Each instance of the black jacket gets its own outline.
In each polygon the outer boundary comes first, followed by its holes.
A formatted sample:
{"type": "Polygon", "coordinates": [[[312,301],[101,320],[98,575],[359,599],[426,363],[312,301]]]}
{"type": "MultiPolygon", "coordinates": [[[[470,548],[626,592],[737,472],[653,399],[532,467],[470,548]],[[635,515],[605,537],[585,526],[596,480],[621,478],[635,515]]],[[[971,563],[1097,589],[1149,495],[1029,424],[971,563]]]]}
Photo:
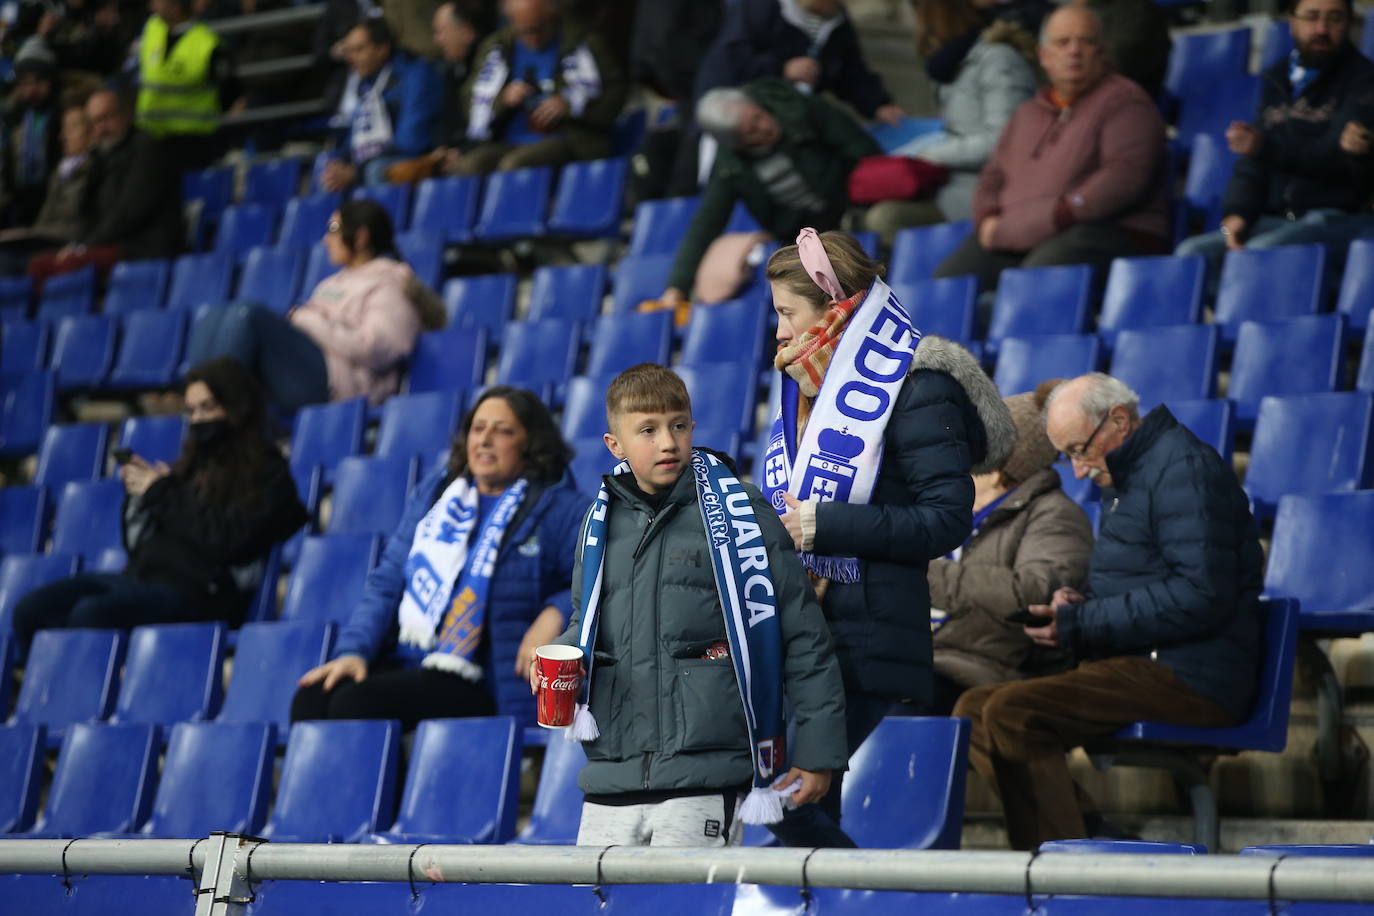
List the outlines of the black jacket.
{"type": "Polygon", "coordinates": [[[96,150],[93,154],[91,175],[83,208],[83,230],[80,242],[87,245],[117,245],[121,260],[173,257],[180,252],[184,238],[181,209],[180,172],[168,160],[161,144],[141,131],[132,128],[121,141],[108,150],[96,150]]]}
{"type": "Polygon", "coordinates": [[[1223,203],[1223,214],[1241,216],[1251,223],[1260,216],[1299,216],[1309,210],[1332,208],[1348,212],[1367,211],[1371,201],[1373,156],[1353,156],[1339,149],[1339,138],[1347,123],[1353,120],[1366,125],[1374,124],[1374,64],[1353,47],[1349,47],[1294,99],[1286,58],[1263,73],[1258,125],[1263,142],[1258,156],[1238,158],[1223,203]]]}
{"type": "Polygon", "coordinates": [[[1082,659],[1148,654],[1173,670],[1179,681],[1243,719],[1249,712],[1261,654],[1256,602],[1263,585],[1263,557],[1246,496],[1230,467],[1161,406],[1151,411],[1120,447],[1106,456],[1114,487],[1104,490],[1100,531],[1092,557],[1088,601],[1059,610],[1057,621],[1060,642],[1082,659]]]}

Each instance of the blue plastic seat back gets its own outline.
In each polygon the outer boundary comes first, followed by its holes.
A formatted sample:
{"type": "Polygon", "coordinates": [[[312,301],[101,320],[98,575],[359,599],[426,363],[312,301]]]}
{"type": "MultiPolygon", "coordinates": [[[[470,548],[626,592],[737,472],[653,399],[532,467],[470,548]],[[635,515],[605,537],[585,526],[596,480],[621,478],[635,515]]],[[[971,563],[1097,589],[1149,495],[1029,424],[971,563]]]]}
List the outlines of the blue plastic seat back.
{"type": "Polygon", "coordinates": [[[370,916],[417,911],[421,907],[436,913],[508,913],[512,914],[555,913],[571,916],[592,916],[603,911],[599,901],[586,886],[558,885],[420,884],[420,903],[413,902],[412,893],[407,883],[334,883],[291,881],[270,881],[255,885],[257,902],[247,908],[247,916],[296,916],[307,913],[322,916],[370,916]]]}
{"type": "Polygon", "coordinates": [[[1374,491],[1283,496],[1279,501],[1265,578],[1266,595],[1296,599],[1300,604],[1303,628],[1360,632],[1374,628],[1374,565],[1368,561],[1374,552],[1374,491]]]}
{"type": "Polygon", "coordinates": [[[323,621],[247,622],[240,630],[233,671],[218,720],[224,722],[268,722],[278,725],[279,735],[284,739],[289,722],[290,705],[300,676],[328,659],[333,637],[333,626],[323,621]]]}
{"type": "Polygon", "coordinates": [[[1283,20],[1276,20],[1267,24],[1262,32],[1262,43],[1259,70],[1260,74],[1287,58],[1294,47],[1290,24],[1283,20]]]}
{"type": "Polygon", "coordinates": [[[64,629],[46,629],[37,631],[32,642],[12,722],[46,725],[51,737],[73,723],[103,720],[112,709],[125,647],[125,633],[116,630],[64,629]]]}
{"type": "Polygon", "coordinates": [[[485,718],[426,720],[417,727],[397,820],[386,836],[395,841],[501,843],[513,837],[519,789],[519,772],[522,749],[521,728],[512,717],[500,716],[485,718]],[[454,773],[462,773],[462,779],[454,779],[454,773]]]}
{"type": "Polygon", "coordinates": [[[22,319],[26,314],[33,294],[33,282],[27,275],[20,275],[0,278],[0,314],[11,315],[22,319]]]}
{"type": "Polygon", "coordinates": [[[6,320],[0,333],[3,337],[0,343],[0,375],[8,376],[45,369],[48,364],[48,350],[51,334],[51,324],[45,320],[18,320],[12,321],[6,320]]]}
{"type": "Polygon", "coordinates": [[[425,179],[417,186],[410,230],[428,232],[441,241],[458,243],[470,241],[480,190],[480,178],[473,176],[451,176],[425,179]]]}
{"type": "Polygon", "coordinates": [[[514,842],[531,845],[575,845],[579,827],[583,797],[576,780],[587,759],[580,742],[565,740],[562,734],[554,733],[549,741],[542,765],[532,810],[527,825],[514,842]]]}
{"type": "Polygon", "coordinates": [[[987,345],[992,348],[1003,338],[1032,336],[1046,334],[1075,334],[1085,331],[1093,271],[1086,265],[1033,268],[1019,268],[1002,271],[987,335],[987,345]]]}
{"type": "Polygon", "coordinates": [[[236,297],[239,301],[259,303],[283,314],[298,303],[298,292],[303,259],[299,248],[259,246],[251,249],[246,254],[236,297]]]}
{"type": "Polygon", "coordinates": [[[340,269],[329,260],[328,251],[322,243],[316,243],[308,249],[308,253],[297,297],[302,303],[309,301],[318,285],[340,269]]]}
{"type": "Polygon", "coordinates": [[[1112,261],[1098,323],[1098,332],[1110,346],[1121,330],[1197,323],[1200,319],[1206,261],[1202,256],[1161,256],[1153,257],[1118,258],[1112,261]]]}
{"type": "Polygon", "coordinates": [[[109,376],[110,387],[129,389],[149,389],[170,387],[177,381],[186,338],[187,314],[183,311],[144,311],[125,316],[118,351],[109,376]]]}
{"type": "Polygon", "coordinates": [[[420,333],[411,357],[408,375],[410,393],[467,390],[481,385],[486,372],[487,346],[487,332],[481,329],[452,329],[420,333]]]}
{"type": "Polygon", "coordinates": [[[449,326],[453,328],[481,328],[493,333],[498,332],[514,315],[517,279],[514,274],[491,274],[450,279],[444,286],[444,300],[449,316],[449,326]]]}
{"type": "Polygon", "coordinates": [[[1222,80],[1242,75],[1248,72],[1252,30],[1247,26],[1227,30],[1179,35],[1174,40],[1164,84],[1164,90],[1175,98],[1185,98],[1192,94],[1203,94],[1222,80]]]}
{"type": "Polygon", "coordinates": [[[273,239],[277,212],[276,208],[261,203],[246,203],[229,206],[222,214],[215,242],[214,250],[226,255],[234,262],[240,261],[249,250],[255,247],[270,244],[273,239]]]}
{"type": "Polygon", "coordinates": [[[389,535],[400,520],[414,476],[414,461],[408,457],[353,456],[340,460],[336,470],[331,512],[326,530],[331,533],[363,533],[389,535]]]}
{"type": "Polygon", "coordinates": [[[1245,483],[1246,490],[1261,512],[1268,515],[1279,497],[1288,493],[1314,493],[1360,489],[1371,486],[1371,437],[1374,426],[1374,394],[1349,392],[1263,398],[1260,404],[1245,483]]]}
{"type": "Polygon", "coordinates": [[[377,456],[407,461],[419,457],[424,465],[449,446],[459,421],[463,401],[461,392],[456,390],[421,392],[393,396],[384,404],[374,452],[377,456]]]}
{"type": "Polygon", "coordinates": [[[108,433],[108,425],[101,423],[74,423],[70,424],[56,424],[48,428],[40,448],[34,483],[56,489],[73,480],[91,480],[99,478],[104,470],[108,433]]]}
{"type": "Polygon", "coordinates": [[[171,273],[171,261],[167,259],[124,261],[117,263],[111,272],[102,310],[105,314],[134,312],[161,308],[171,273]]]}
{"type": "Polygon", "coordinates": [[[922,280],[893,285],[894,293],[912,317],[916,327],[925,335],[935,335],[966,344],[974,339],[975,306],[978,293],[976,277],[968,276],[947,278],[922,280]]]}
{"type": "Polygon", "coordinates": [[[1060,477],[1062,490],[1069,498],[1081,506],[1086,506],[1100,500],[1100,489],[1088,478],[1075,478],[1072,466],[1061,462],[1056,462],[1053,466],[1060,477]]]}
{"type": "Polygon", "coordinates": [[[180,452],[186,424],[184,417],[173,415],[158,416],[134,416],[123,421],[118,441],[120,446],[129,449],[152,464],[161,461],[172,464],[180,452]]]}
{"type": "Polygon", "coordinates": [[[757,403],[759,375],[752,363],[704,363],[693,366],[684,365],[673,368],[686,384],[692,403],[694,420],[700,427],[724,430],[733,429],[745,435],[751,432],[757,403]]]}
{"type": "Polygon", "coordinates": [[[698,305],[692,309],[686,329],[679,361],[685,364],[731,361],[758,364],[764,351],[764,330],[769,310],[755,302],[733,301],[707,305],[698,305]]]}
{"type": "Polygon", "coordinates": [[[34,725],[0,725],[0,835],[26,830],[33,824],[45,772],[44,761],[44,740],[42,727],[34,725]]]}
{"type": "Polygon", "coordinates": [[[1374,19],[1366,18],[1363,24],[1359,41],[1359,46],[1361,53],[1368,57],[1374,54],[1374,19]]]}
{"type": "Polygon", "coordinates": [[[53,526],[50,552],[75,555],[88,559],[93,558],[106,548],[123,548],[122,513],[124,487],[118,479],[90,481],[73,481],[65,485],[58,500],[53,526]]]}
{"type": "Polygon", "coordinates": [[[1234,121],[1254,122],[1258,109],[1260,94],[1260,78],[1243,72],[1228,75],[1207,86],[1206,91],[1192,93],[1181,100],[1179,111],[1175,144],[1186,150],[1195,136],[1202,134],[1223,137],[1225,129],[1234,121]]]}
{"type": "Polygon", "coordinates": [[[411,186],[407,184],[388,185],[364,185],[355,189],[352,195],[353,200],[371,200],[382,206],[390,218],[394,233],[404,232],[409,226],[411,199],[411,186]]]}
{"type": "Polygon", "coordinates": [[[371,532],[346,532],[304,537],[296,564],[292,569],[280,616],[283,621],[306,621],[346,623],[362,595],[367,576],[376,562],[379,552],[379,536],[371,532]]]}
{"type": "Polygon", "coordinates": [[[552,167],[542,166],[491,173],[487,178],[473,234],[477,241],[491,243],[543,235],[553,177],[552,167]]]}
{"type": "Polygon", "coordinates": [[[108,315],[81,315],[62,318],[56,326],[50,363],[55,372],[58,388],[63,391],[98,388],[105,380],[113,359],[116,340],[116,317],[108,315]]]}
{"type": "Polygon", "coordinates": [[[1253,423],[1261,398],[1268,395],[1284,395],[1334,391],[1338,386],[1343,364],[1345,342],[1341,316],[1333,314],[1322,314],[1265,322],[1243,322],[1239,328],[1227,395],[1236,405],[1237,417],[1243,424],[1253,423]]]}
{"type": "Polygon", "coordinates": [[[233,199],[234,171],[233,167],[218,167],[183,173],[182,179],[182,196],[185,201],[200,200],[203,204],[204,212],[216,217],[228,207],[233,199]]]}
{"type": "Polygon", "coordinates": [[[304,407],[296,414],[290,450],[290,462],[294,472],[300,473],[308,469],[321,468],[325,477],[332,480],[333,470],[341,459],[361,453],[366,419],[366,402],[362,397],[345,401],[304,407]]]}
{"type": "Polygon", "coordinates": [[[1070,378],[1096,370],[1100,356],[1100,340],[1094,335],[1065,334],[1005,339],[1000,346],[994,380],[1000,393],[1005,397],[1034,390],[1043,381],[1054,378],[1070,378]]]}
{"type": "Polygon", "coordinates": [[[1206,399],[1214,396],[1220,340],[1219,329],[1213,325],[1191,324],[1123,331],[1118,335],[1111,365],[1111,374],[1134,389],[1141,396],[1141,407],[1144,412],[1160,403],[1171,403],[1178,400],[1206,399]]]}
{"type": "Polygon", "coordinates": [[[1205,855],[1209,852],[1205,845],[1199,844],[1136,840],[1086,839],[1071,839],[1044,842],[1039,845],[1040,853],[1097,854],[1120,854],[1205,855]]]}
{"type": "Polygon", "coordinates": [[[8,635],[12,630],[11,616],[15,604],[29,593],[39,587],[76,574],[78,566],[77,558],[72,555],[31,553],[13,553],[0,560],[0,636],[8,635]]]}
{"type": "Polygon", "coordinates": [[[881,241],[878,233],[873,231],[857,231],[850,234],[871,259],[878,260],[880,255],[881,241]]]}
{"type": "MultiPolygon", "coordinates": [[[[753,913],[757,916],[765,916],[765,912],[735,909],[737,886],[731,883],[721,883],[668,885],[664,884],[620,885],[608,889],[606,895],[607,903],[601,911],[606,916],[628,916],[634,914],[654,913],[658,916],[730,916],[733,912],[753,913]]],[[[794,890],[796,900],[801,901],[800,895],[794,890]]]]}
{"type": "Polygon", "coordinates": [[[560,383],[573,375],[580,341],[580,326],[576,323],[549,319],[537,322],[514,322],[507,324],[503,332],[496,377],[497,383],[537,389],[543,385],[560,383]]]}
{"type": "Polygon", "coordinates": [[[444,271],[444,242],[429,231],[422,230],[412,230],[397,235],[396,240],[398,251],[420,280],[433,289],[440,288],[444,271]]]}
{"type": "Polygon", "coordinates": [[[1234,405],[1227,399],[1197,399],[1172,401],[1166,405],[1179,423],[1188,428],[1198,439],[1214,448],[1226,464],[1231,463],[1235,437],[1234,424],[1234,405]]]}
{"type": "Polygon", "coordinates": [[[1366,334],[1355,383],[1355,390],[1363,392],[1374,392],[1374,334],[1366,334]]]}
{"type": "Polygon", "coordinates": [[[592,342],[586,370],[589,375],[612,375],[639,363],[648,362],[667,364],[672,341],[673,317],[671,311],[663,311],[606,316],[598,319],[591,333],[592,342]]]}
{"type": "Polygon", "coordinates": [[[622,258],[616,266],[612,290],[612,313],[617,314],[632,311],[645,301],[657,300],[666,287],[675,255],[662,254],[630,255],[622,258]]]}
{"type": "Polygon", "coordinates": [[[1184,220],[1180,235],[1188,235],[1194,232],[1211,231],[1220,221],[1222,195],[1231,175],[1236,157],[1229,149],[1223,139],[1206,133],[1200,133],[1193,137],[1184,184],[1182,205],[1184,220]]]}
{"type": "Polygon", "coordinates": [[[279,231],[278,247],[302,251],[310,248],[318,243],[326,232],[328,220],[340,203],[340,195],[331,193],[319,193],[310,196],[294,197],[286,202],[279,231]]]}
{"type": "Polygon", "coordinates": [[[263,831],[263,836],[274,841],[315,842],[356,842],[390,824],[395,812],[401,729],[396,721],[373,720],[341,721],[302,721],[292,725],[271,818],[263,831]]]}
{"type": "Polygon", "coordinates": [[[693,431],[693,445],[709,448],[726,454],[736,461],[738,466],[743,467],[741,446],[743,437],[739,429],[732,423],[716,426],[698,423],[693,431]]]}
{"type": "Polygon", "coordinates": [[[255,835],[265,821],[273,778],[273,766],[276,748],[272,724],[261,723],[182,722],[172,727],[152,812],[140,835],[151,838],[201,837],[217,831],[255,835]]]}
{"type": "Polygon", "coordinates": [[[24,554],[38,551],[41,547],[48,502],[46,488],[40,485],[27,486],[9,486],[0,488],[0,557],[12,554],[24,554]]]}
{"type": "Polygon", "coordinates": [[[527,320],[538,320],[553,318],[586,322],[600,316],[607,285],[607,269],[602,264],[580,265],[545,266],[538,268],[533,272],[527,320]]]}
{"type": "Polygon", "coordinates": [[[1266,321],[1319,312],[1324,282],[1325,249],[1319,244],[1286,246],[1268,249],[1244,249],[1227,253],[1223,262],[1213,321],[1222,327],[1223,341],[1234,342],[1240,323],[1247,320],[1266,321]]]}
{"type": "Polygon", "coordinates": [[[187,254],[177,258],[173,266],[171,285],[167,300],[167,308],[193,310],[202,305],[223,305],[229,301],[232,270],[232,259],[224,252],[208,252],[200,254],[187,254]]]}
{"type": "Polygon", "coordinates": [[[85,315],[93,310],[96,280],[94,266],[89,265],[79,269],[50,277],[45,283],[39,300],[37,315],[55,319],[66,316],[85,315]]]}
{"type": "Polygon", "coordinates": [[[618,237],[628,160],[621,158],[570,162],[562,168],[548,220],[549,234],[589,238],[618,237]]]}
{"type": "Polygon", "coordinates": [[[128,833],[137,830],[148,815],[152,801],[157,770],[159,745],[156,727],[148,724],[81,723],[72,725],[62,743],[52,783],[42,815],[31,832],[35,836],[58,837],[79,837],[101,832],[128,833]]]}
{"type": "Polygon", "coordinates": [[[166,725],[178,722],[208,720],[217,712],[222,698],[222,674],[227,642],[227,629],[223,623],[151,624],[134,628],[130,635],[124,670],[111,722],[142,722],[166,725]]]}
{"type": "Polygon", "coordinates": [[[295,197],[300,189],[301,181],[302,161],[301,157],[281,157],[249,164],[245,176],[243,198],[244,203],[265,205],[279,212],[285,202],[295,197]]]}
{"type": "Polygon", "coordinates": [[[576,439],[594,439],[606,432],[605,394],[614,376],[577,376],[568,381],[562,419],[562,432],[569,441],[576,439]]]}
{"type": "Polygon", "coordinates": [[[43,434],[52,419],[55,397],[55,373],[47,371],[36,371],[0,378],[0,457],[22,457],[36,452],[43,434]]]}
{"type": "Polygon", "coordinates": [[[1364,334],[1370,323],[1371,313],[1374,309],[1374,239],[1357,239],[1350,244],[1347,253],[1337,306],[1337,312],[1346,316],[1349,328],[1358,334],[1364,334]]]}
{"type": "Polygon", "coordinates": [[[968,220],[959,220],[928,226],[908,228],[899,231],[894,238],[887,281],[891,285],[914,282],[932,279],[938,266],[965,241],[972,231],[972,223],[968,220]]]}
{"type": "Polygon", "coordinates": [[[570,463],[569,468],[580,491],[588,495],[596,494],[601,484],[602,476],[611,472],[618,462],[608,450],[600,436],[568,440],[575,453],[570,463]]]}
{"type": "Polygon", "coordinates": [[[1364,858],[1374,856],[1374,843],[1346,844],[1266,845],[1246,846],[1237,853],[1242,856],[1285,857],[1297,856],[1308,857],[1364,858]]]}
{"type": "Polygon", "coordinates": [[[627,254],[632,257],[651,255],[670,256],[674,255],[693,218],[700,202],[700,197],[692,196],[643,201],[636,206],[630,242],[627,254]]]}
{"type": "Polygon", "coordinates": [[[958,849],[961,839],[969,725],[966,719],[941,717],[886,717],[853,755],[843,789],[842,820],[849,835],[863,848],[958,849]],[[902,811],[902,817],[892,817],[893,811],[902,811]]]}

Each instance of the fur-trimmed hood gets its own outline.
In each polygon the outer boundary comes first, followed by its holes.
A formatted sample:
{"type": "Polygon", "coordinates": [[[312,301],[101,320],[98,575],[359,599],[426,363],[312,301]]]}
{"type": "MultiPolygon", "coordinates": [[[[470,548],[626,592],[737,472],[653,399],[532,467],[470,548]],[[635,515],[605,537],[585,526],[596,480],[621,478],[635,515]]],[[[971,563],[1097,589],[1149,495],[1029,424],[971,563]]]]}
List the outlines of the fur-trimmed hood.
{"type": "Polygon", "coordinates": [[[990,379],[970,352],[955,342],[938,336],[928,335],[922,337],[912,360],[910,371],[929,370],[946,373],[962,386],[975,408],[983,426],[985,448],[982,455],[974,448],[972,474],[983,474],[1001,468],[1010,455],[1016,441],[1016,431],[1010,412],[990,379]]]}

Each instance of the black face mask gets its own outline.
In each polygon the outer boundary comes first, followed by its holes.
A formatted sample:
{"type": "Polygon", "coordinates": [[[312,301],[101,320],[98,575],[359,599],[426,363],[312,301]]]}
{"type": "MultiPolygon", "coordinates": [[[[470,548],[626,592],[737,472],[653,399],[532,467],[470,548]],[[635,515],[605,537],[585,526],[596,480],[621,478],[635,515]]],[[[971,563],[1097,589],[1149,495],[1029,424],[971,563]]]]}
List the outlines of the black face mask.
{"type": "Polygon", "coordinates": [[[230,430],[229,421],[222,419],[191,423],[188,428],[188,434],[197,447],[202,448],[220,443],[226,438],[230,430]]]}

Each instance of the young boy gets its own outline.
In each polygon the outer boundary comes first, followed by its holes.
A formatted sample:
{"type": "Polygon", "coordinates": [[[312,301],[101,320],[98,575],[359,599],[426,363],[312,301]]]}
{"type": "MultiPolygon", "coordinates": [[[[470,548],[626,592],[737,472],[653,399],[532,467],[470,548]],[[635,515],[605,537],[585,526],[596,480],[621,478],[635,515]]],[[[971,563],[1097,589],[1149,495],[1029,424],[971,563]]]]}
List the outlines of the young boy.
{"type": "Polygon", "coordinates": [[[825,621],[790,540],[776,514],[753,486],[741,483],[725,455],[692,448],[691,403],[681,379],[663,366],[642,364],[622,372],[608,388],[606,446],[623,464],[605,482],[585,521],[573,581],[573,618],[558,643],[582,646],[588,675],[569,740],[582,740],[589,760],[578,781],[585,794],[579,845],[725,846],[740,842],[739,822],[766,823],[781,819],[783,798],[800,805],[825,796],[833,770],[846,762],[843,687],[825,621]],[[796,725],[792,746],[784,749],[783,692],[796,725]]]}

